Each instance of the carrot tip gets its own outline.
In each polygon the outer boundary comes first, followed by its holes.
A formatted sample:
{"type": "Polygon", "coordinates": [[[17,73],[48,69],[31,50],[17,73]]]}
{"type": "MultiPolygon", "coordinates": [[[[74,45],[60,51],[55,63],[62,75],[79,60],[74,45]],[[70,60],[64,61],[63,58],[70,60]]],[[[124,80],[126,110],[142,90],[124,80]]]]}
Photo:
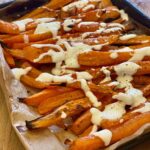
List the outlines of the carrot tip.
{"type": "Polygon", "coordinates": [[[18,98],[19,102],[24,103],[25,102],[25,98],[18,98]]]}
{"type": "Polygon", "coordinates": [[[34,128],[32,122],[33,121],[25,121],[26,125],[26,126],[29,130],[33,130],[34,128]]]}

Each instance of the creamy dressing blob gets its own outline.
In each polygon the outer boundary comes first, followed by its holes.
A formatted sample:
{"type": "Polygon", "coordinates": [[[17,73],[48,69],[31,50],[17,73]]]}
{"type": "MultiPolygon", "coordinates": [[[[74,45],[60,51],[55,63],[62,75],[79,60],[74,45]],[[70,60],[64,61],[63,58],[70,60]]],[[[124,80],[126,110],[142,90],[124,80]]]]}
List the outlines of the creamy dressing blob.
{"type": "Polygon", "coordinates": [[[144,112],[149,112],[150,110],[150,103],[148,102],[146,102],[143,107],[140,108],[133,111],[133,113],[135,112],[146,113],[144,112]]]}
{"type": "Polygon", "coordinates": [[[42,23],[38,24],[37,28],[35,30],[34,34],[40,34],[48,32],[51,32],[54,38],[55,37],[56,37],[58,33],[58,31],[59,31],[61,27],[61,23],[58,21],[54,22],[46,23],[42,23]]]}
{"type": "Polygon", "coordinates": [[[100,82],[103,83],[111,81],[111,75],[110,77],[111,73],[107,68],[108,67],[103,67],[99,70],[105,74],[105,78],[100,82]]]}
{"type": "Polygon", "coordinates": [[[95,7],[95,5],[91,4],[90,4],[86,6],[82,9],[83,11],[84,12],[85,12],[91,9],[94,9],[95,7]]]}
{"type": "Polygon", "coordinates": [[[67,32],[72,30],[73,26],[77,23],[81,22],[83,20],[79,19],[69,19],[69,18],[65,20],[63,24],[63,28],[65,32],[66,31],[67,32]]]}
{"type": "Polygon", "coordinates": [[[115,94],[112,98],[116,99],[120,101],[124,102],[124,104],[129,105],[133,107],[135,107],[146,101],[146,99],[143,95],[142,91],[138,89],[133,88],[132,84],[129,82],[131,82],[133,78],[132,75],[134,75],[140,67],[140,66],[133,62],[125,62],[115,66],[114,69],[117,75],[118,75],[117,80],[120,84],[120,87],[118,88],[125,88],[125,93],[123,93],[121,92],[116,95],[115,94]]]}
{"type": "Polygon", "coordinates": [[[129,40],[134,38],[138,35],[134,34],[126,34],[122,36],[118,39],[123,40],[129,40]]]}
{"type": "Polygon", "coordinates": [[[106,105],[104,110],[102,111],[98,110],[100,109],[95,108],[91,108],[90,111],[92,115],[91,122],[95,125],[100,126],[102,121],[104,120],[102,119],[115,120],[120,119],[126,112],[125,108],[125,104],[122,102],[119,101],[111,104],[106,105]]]}
{"type": "Polygon", "coordinates": [[[111,131],[107,129],[103,129],[103,130],[96,132],[92,133],[92,135],[99,137],[104,143],[105,146],[108,146],[110,144],[112,137],[112,132],[111,131]]]}
{"type": "Polygon", "coordinates": [[[79,80],[81,84],[81,88],[84,92],[87,98],[89,98],[90,102],[92,103],[94,107],[99,107],[101,104],[101,102],[99,102],[96,96],[91,92],[87,82],[85,79],[79,79],[78,82],[79,80]]]}
{"type": "Polygon", "coordinates": [[[145,48],[136,49],[136,51],[135,51],[133,56],[128,60],[131,61],[135,62],[143,60],[145,56],[150,56],[150,47],[143,47],[145,48]]]}
{"type": "Polygon", "coordinates": [[[22,68],[15,68],[11,69],[11,70],[13,74],[17,80],[21,80],[19,79],[24,75],[28,74],[29,71],[31,71],[32,67],[28,67],[24,69],[22,68]]]}
{"type": "Polygon", "coordinates": [[[18,26],[20,32],[22,32],[26,30],[26,25],[29,23],[33,22],[34,20],[30,18],[26,19],[12,22],[18,26]]]}

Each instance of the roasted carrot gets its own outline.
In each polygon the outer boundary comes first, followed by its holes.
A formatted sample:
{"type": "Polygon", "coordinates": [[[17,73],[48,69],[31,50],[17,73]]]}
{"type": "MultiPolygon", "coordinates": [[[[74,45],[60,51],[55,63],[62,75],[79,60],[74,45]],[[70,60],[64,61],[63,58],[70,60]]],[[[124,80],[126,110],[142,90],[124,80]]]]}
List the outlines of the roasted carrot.
{"type": "Polygon", "coordinates": [[[27,105],[36,106],[37,106],[44,101],[51,97],[65,93],[70,92],[74,89],[63,87],[56,86],[58,87],[54,87],[52,90],[51,88],[45,89],[42,91],[33,95],[28,97],[28,98],[23,99],[22,102],[26,103],[27,105]]]}
{"type": "Polygon", "coordinates": [[[63,111],[66,115],[66,118],[69,117],[75,116],[88,109],[92,106],[91,105],[87,98],[82,98],[84,99],[80,99],[73,101],[71,101],[63,105],[57,109],[52,113],[37,119],[31,121],[27,121],[26,124],[27,128],[31,130],[35,129],[44,128],[48,127],[52,125],[58,125],[63,124],[64,117],[63,119],[61,116],[61,115],[63,111]]]}
{"type": "Polygon", "coordinates": [[[11,23],[4,21],[0,20],[0,32],[2,33],[15,34],[19,34],[20,31],[19,30],[18,26],[12,23],[11,23]]]}
{"type": "Polygon", "coordinates": [[[71,132],[72,130],[74,134],[75,133],[76,135],[80,135],[80,134],[84,132],[82,131],[84,131],[92,124],[91,121],[91,114],[89,110],[87,111],[78,118],[76,119],[74,123],[73,123],[71,127],[71,132]]]}
{"type": "Polygon", "coordinates": [[[43,89],[47,87],[48,85],[46,83],[42,83],[37,81],[33,78],[27,75],[23,75],[21,78],[21,82],[22,82],[26,85],[31,87],[39,89],[43,89]]]}
{"type": "Polygon", "coordinates": [[[84,93],[83,92],[79,90],[77,90],[70,92],[61,94],[54,97],[49,98],[42,102],[38,107],[38,112],[41,114],[47,114],[45,113],[51,112],[56,108],[60,106],[69,101],[74,100],[85,97],[84,93]]]}
{"type": "MultiPolygon", "coordinates": [[[[121,125],[111,129],[109,130],[112,132],[112,136],[111,143],[112,144],[120,140],[133,134],[146,123],[150,123],[150,112],[146,112],[148,113],[144,113],[135,117],[121,125]]],[[[88,149],[93,150],[97,150],[104,147],[104,142],[100,138],[93,135],[88,136],[82,137],[74,141],[70,148],[70,150],[74,150],[79,149],[86,150],[88,149]]]]}
{"type": "Polygon", "coordinates": [[[15,67],[15,61],[13,57],[6,51],[4,49],[3,53],[4,51],[4,56],[7,62],[10,67],[15,67]]]}
{"type": "Polygon", "coordinates": [[[25,35],[19,34],[21,35],[14,36],[10,38],[6,38],[2,41],[7,44],[19,43],[23,42],[21,43],[25,43],[25,37],[23,36],[28,36],[28,41],[31,42],[35,42],[47,39],[52,37],[52,34],[49,32],[45,32],[47,33],[37,34],[33,34],[25,35]]]}

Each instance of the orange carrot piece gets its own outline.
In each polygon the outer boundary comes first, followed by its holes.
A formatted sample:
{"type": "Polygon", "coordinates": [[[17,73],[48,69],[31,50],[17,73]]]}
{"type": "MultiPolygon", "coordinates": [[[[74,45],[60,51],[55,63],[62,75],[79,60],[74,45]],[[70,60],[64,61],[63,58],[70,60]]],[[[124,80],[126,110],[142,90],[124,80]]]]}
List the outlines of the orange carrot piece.
{"type": "Polygon", "coordinates": [[[38,106],[38,111],[40,114],[44,114],[50,112],[51,112],[56,108],[69,101],[85,97],[84,93],[80,90],[75,90],[77,91],[67,92],[69,93],[64,93],[60,95],[58,95],[54,97],[49,98],[47,99],[38,106]]]}
{"type": "Polygon", "coordinates": [[[63,87],[61,87],[57,86],[57,87],[45,89],[42,91],[33,95],[28,97],[29,98],[25,98],[25,99],[21,101],[27,104],[28,105],[33,106],[37,106],[44,101],[49,98],[54,96],[62,94],[68,92],[72,91],[74,89],[63,87]]]}
{"type": "Polygon", "coordinates": [[[11,23],[4,21],[0,20],[0,32],[2,33],[15,34],[19,34],[20,32],[18,26],[12,23],[11,23]]]}
{"type": "MultiPolygon", "coordinates": [[[[134,118],[128,121],[121,125],[111,129],[109,130],[112,132],[112,136],[111,143],[112,144],[120,140],[133,134],[140,128],[144,125],[148,123],[150,123],[150,112],[148,112],[137,116],[134,118]]],[[[93,135],[91,135],[89,136],[81,137],[74,141],[70,148],[70,150],[74,150],[79,149],[86,150],[88,149],[93,150],[97,150],[104,147],[104,142],[100,138],[93,135]]]]}
{"type": "Polygon", "coordinates": [[[81,98],[83,99],[74,100],[76,101],[71,101],[63,105],[58,108],[52,113],[42,117],[36,119],[31,121],[27,121],[26,124],[27,128],[31,130],[35,129],[46,128],[52,125],[60,125],[64,124],[63,120],[65,119],[61,117],[62,112],[64,112],[66,115],[66,120],[68,117],[72,117],[77,115],[90,108],[91,106],[91,105],[88,99],[86,98],[81,98]]]}

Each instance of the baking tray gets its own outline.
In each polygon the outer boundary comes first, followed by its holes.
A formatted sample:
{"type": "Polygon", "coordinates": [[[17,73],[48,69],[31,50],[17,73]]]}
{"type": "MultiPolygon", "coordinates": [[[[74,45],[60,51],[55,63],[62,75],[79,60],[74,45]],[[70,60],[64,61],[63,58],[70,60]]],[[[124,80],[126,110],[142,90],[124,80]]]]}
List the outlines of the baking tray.
{"type": "MultiPolygon", "coordinates": [[[[20,0],[16,1],[18,0],[5,3],[4,4],[0,4],[0,19],[7,20],[9,21],[14,20],[20,17],[34,9],[40,6],[48,1],[49,0],[26,0],[18,1],[20,0]],[[34,6],[33,4],[34,2],[34,6]]],[[[150,135],[149,131],[148,134],[146,131],[146,133],[142,135],[137,137],[138,138],[135,138],[124,144],[123,144],[116,149],[119,150],[132,150],[136,145],[140,145],[139,144],[144,142],[145,141],[150,141],[150,135]]],[[[138,26],[140,26],[139,23],[138,26]]]]}

